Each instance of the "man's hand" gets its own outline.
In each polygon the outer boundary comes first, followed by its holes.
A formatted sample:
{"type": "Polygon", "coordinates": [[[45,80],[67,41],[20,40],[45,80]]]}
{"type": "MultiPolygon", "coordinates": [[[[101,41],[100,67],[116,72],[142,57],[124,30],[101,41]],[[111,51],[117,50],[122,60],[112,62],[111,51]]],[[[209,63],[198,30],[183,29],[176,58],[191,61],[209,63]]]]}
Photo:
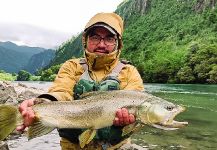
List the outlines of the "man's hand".
{"type": "Polygon", "coordinates": [[[113,122],[114,125],[117,126],[121,126],[128,125],[135,122],[135,118],[133,114],[129,114],[128,110],[125,108],[120,108],[122,109],[118,109],[116,113],[116,116],[113,122]]]}
{"type": "Polygon", "coordinates": [[[33,111],[32,107],[34,104],[34,98],[32,99],[25,100],[20,104],[19,109],[19,110],[23,118],[23,124],[19,126],[17,126],[16,130],[19,131],[23,131],[26,127],[30,126],[33,122],[35,117],[34,111],[33,111]]]}

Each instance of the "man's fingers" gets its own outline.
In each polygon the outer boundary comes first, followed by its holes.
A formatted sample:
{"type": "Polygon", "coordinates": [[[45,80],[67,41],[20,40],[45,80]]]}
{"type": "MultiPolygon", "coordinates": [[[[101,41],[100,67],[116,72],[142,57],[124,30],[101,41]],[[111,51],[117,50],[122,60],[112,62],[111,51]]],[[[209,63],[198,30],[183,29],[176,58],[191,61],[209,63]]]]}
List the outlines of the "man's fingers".
{"type": "Polygon", "coordinates": [[[129,120],[129,114],[127,109],[126,108],[122,108],[123,124],[126,125],[128,125],[130,121],[129,120]]]}
{"type": "Polygon", "coordinates": [[[118,109],[116,115],[116,116],[118,119],[118,125],[123,125],[124,124],[124,120],[122,112],[122,109],[118,109]]]}
{"type": "Polygon", "coordinates": [[[25,117],[26,117],[27,111],[28,110],[23,110],[21,113],[22,116],[25,117]]]}
{"type": "Polygon", "coordinates": [[[27,110],[26,117],[25,115],[24,122],[25,127],[26,126],[30,126],[32,124],[35,117],[34,112],[32,109],[33,108],[28,107],[27,110]]]}
{"type": "Polygon", "coordinates": [[[18,131],[24,131],[26,127],[25,125],[19,125],[21,126],[17,126],[16,129],[18,131]]]}
{"type": "Polygon", "coordinates": [[[23,112],[27,107],[27,102],[28,104],[27,100],[25,101],[24,101],[20,104],[19,109],[20,112],[23,112]]]}
{"type": "Polygon", "coordinates": [[[119,119],[115,117],[114,121],[113,122],[114,125],[117,126],[119,125],[119,119]]]}
{"type": "Polygon", "coordinates": [[[122,118],[122,110],[120,109],[118,109],[116,113],[116,117],[118,118],[122,118]]]}
{"type": "Polygon", "coordinates": [[[135,116],[133,114],[129,114],[129,122],[130,124],[135,122],[135,116]]]}
{"type": "Polygon", "coordinates": [[[27,107],[30,107],[34,105],[34,97],[33,99],[25,100],[21,103],[19,107],[19,111],[21,112],[27,109],[27,107]]]}
{"type": "Polygon", "coordinates": [[[29,109],[28,112],[30,120],[32,120],[36,117],[35,116],[33,109],[29,109]]]}
{"type": "Polygon", "coordinates": [[[119,126],[127,125],[135,122],[135,118],[133,114],[129,114],[128,110],[125,108],[120,108],[122,109],[118,109],[116,113],[116,116],[113,122],[114,125],[119,126]]]}
{"type": "Polygon", "coordinates": [[[30,126],[33,122],[35,117],[34,111],[33,111],[32,107],[34,104],[34,97],[33,99],[25,100],[20,104],[19,109],[20,112],[23,118],[23,124],[16,127],[16,130],[19,131],[24,131],[26,127],[30,126]]]}
{"type": "Polygon", "coordinates": [[[123,118],[127,118],[129,115],[128,110],[125,108],[123,108],[121,109],[123,118]]]}
{"type": "Polygon", "coordinates": [[[34,98],[30,99],[29,98],[27,105],[29,107],[33,106],[34,104],[34,98]]]}

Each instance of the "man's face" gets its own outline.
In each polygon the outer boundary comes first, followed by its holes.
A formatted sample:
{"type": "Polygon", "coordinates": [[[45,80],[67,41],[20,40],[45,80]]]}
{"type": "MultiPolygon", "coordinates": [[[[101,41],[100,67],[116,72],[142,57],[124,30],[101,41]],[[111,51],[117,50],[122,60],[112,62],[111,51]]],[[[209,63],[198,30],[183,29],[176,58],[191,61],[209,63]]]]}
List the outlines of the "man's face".
{"type": "Polygon", "coordinates": [[[106,29],[102,27],[97,27],[88,35],[87,40],[87,50],[92,53],[98,54],[99,55],[108,54],[114,51],[117,43],[117,37],[111,33],[111,32],[106,29]]]}

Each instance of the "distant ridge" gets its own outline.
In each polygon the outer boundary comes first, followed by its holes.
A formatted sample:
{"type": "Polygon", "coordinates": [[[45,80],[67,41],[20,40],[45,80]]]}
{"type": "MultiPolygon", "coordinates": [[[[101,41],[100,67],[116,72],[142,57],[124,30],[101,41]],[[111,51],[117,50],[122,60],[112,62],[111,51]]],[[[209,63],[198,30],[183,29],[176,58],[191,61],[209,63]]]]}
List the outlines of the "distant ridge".
{"type": "MultiPolygon", "coordinates": [[[[20,46],[19,46],[12,42],[8,41],[6,42],[0,42],[0,70],[4,70],[6,72],[12,73],[16,73],[20,71],[18,70],[24,69],[26,68],[27,70],[26,71],[33,73],[34,71],[30,65],[28,65],[30,60],[31,62],[31,64],[35,66],[33,61],[31,61],[31,58],[35,55],[41,53],[39,58],[37,58],[38,61],[34,63],[37,63],[38,64],[37,66],[41,68],[52,59],[55,52],[56,51],[50,50],[48,51],[50,52],[46,52],[48,49],[38,47],[20,46]],[[43,52],[45,52],[47,57],[45,59],[43,56],[43,52]],[[42,66],[38,65],[41,63],[38,62],[44,62],[43,63],[43,66],[42,66]],[[40,60],[40,57],[42,58],[43,60],[44,61],[40,60]],[[48,53],[51,53],[51,55],[48,55],[48,53]],[[25,67],[28,66],[27,68],[25,67]]],[[[34,66],[35,70],[39,69],[36,67],[36,68],[34,66]]]]}
{"type": "Polygon", "coordinates": [[[29,58],[33,55],[41,52],[48,49],[37,47],[23,46],[24,45],[20,46],[19,46],[12,42],[8,41],[6,42],[0,42],[0,46],[8,49],[23,53],[28,54],[26,55],[30,57],[29,58]]]}

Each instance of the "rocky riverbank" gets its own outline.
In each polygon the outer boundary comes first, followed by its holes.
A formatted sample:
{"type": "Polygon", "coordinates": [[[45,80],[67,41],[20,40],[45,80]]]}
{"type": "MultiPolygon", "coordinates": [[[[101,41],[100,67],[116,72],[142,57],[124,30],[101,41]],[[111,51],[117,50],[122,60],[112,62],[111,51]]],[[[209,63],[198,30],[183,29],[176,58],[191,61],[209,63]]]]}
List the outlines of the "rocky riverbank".
{"type": "MultiPolygon", "coordinates": [[[[41,88],[31,87],[26,85],[26,84],[11,82],[0,81],[0,104],[18,105],[20,103],[24,100],[36,97],[41,94],[46,92],[47,91],[47,87],[41,88]]],[[[4,150],[13,149],[13,146],[16,150],[20,149],[19,146],[23,144],[19,143],[21,144],[13,144],[17,141],[23,137],[21,133],[15,131],[8,137],[6,138],[7,142],[3,141],[0,141],[0,150],[4,150]],[[8,144],[9,143],[11,144],[8,144]]],[[[59,136],[57,135],[56,135],[57,137],[59,136]]],[[[27,142],[27,139],[26,140],[27,142]]]]}
{"type": "Polygon", "coordinates": [[[46,88],[42,89],[43,88],[30,87],[24,84],[18,82],[16,83],[1,81],[0,82],[0,104],[9,104],[16,105],[23,101],[23,100],[28,99],[35,97],[36,97],[41,94],[45,92],[46,92],[47,89],[46,88]]]}

